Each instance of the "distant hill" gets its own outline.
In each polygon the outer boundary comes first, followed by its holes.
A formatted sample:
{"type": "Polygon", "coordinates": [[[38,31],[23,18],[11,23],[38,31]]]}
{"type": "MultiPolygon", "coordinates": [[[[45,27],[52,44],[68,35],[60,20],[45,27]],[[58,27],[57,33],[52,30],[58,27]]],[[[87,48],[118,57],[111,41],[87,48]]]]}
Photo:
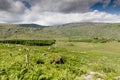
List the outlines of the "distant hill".
{"type": "Polygon", "coordinates": [[[99,38],[116,39],[120,39],[120,24],[118,23],[91,23],[87,22],[89,23],[72,23],[56,26],[43,26],[35,24],[0,24],[0,39],[56,39],[60,40],[69,39],[84,39],[95,38],[99,38]]]}
{"type": "Polygon", "coordinates": [[[84,38],[97,38],[95,37],[100,38],[115,39],[120,39],[120,24],[116,23],[91,23],[87,22],[89,23],[72,23],[59,26],[55,27],[58,28],[60,30],[70,38],[72,38],[76,39],[74,38],[78,39],[79,37],[79,39],[84,38]]]}
{"type": "Polygon", "coordinates": [[[38,28],[42,28],[47,27],[49,26],[44,26],[36,24],[17,24],[21,27],[25,27],[38,28]]]}

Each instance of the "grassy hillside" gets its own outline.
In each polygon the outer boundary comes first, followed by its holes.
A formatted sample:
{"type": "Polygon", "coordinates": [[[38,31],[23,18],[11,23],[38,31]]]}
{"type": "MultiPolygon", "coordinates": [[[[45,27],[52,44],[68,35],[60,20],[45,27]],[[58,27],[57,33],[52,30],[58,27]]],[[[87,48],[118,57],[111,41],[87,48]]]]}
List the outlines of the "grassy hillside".
{"type": "Polygon", "coordinates": [[[1,40],[0,47],[0,80],[119,80],[120,78],[120,47],[120,43],[116,41],[111,41],[111,39],[119,39],[120,41],[120,24],[92,23],[69,23],[71,24],[67,24],[58,26],[41,26],[34,24],[0,24],[0,42],[1,40]],[[34,46],[37,45],[43,45],[43,43],[47,46],[34,46]],[[84,42],[79,42],[82,38],[84,42]],[[87,42],[90,40],[90,43],[87,42]],[[85,39],[86,41],[85,43],[84,41],[85,39]]]}
{"type": "Polygon", "coordinates": [[[120,24],[116,23],[117,24],[103,23],[69,23],[71,24],[67,24],[58,26],[42,26],[34,24],[23,24],[19,25],[15,24],[0,24],[0,38],[3,39],[68,39],[66,40],[71,39],[81,39],[98,38],[115,39],[120,39],[120,24]]]}
{"type": "Polygon", "coordinates": [[[49,38],[47,37],[46,37],[42,31],[42,29],[46,27],[47,26],[43,26],[32,24],[19,24],[21,25],[15,24],[0,24],[0,38],[3,39],[36,39],[49,38]]]}
{"type": "Polygon", "coordinates": [[[118,80],[120,79],[116,79],[119,75],[120,77],[120,63],[119,65],[120,60],[119,55],[120,57],[120,52],[119,47],[120,49],[120,43],[115,42],[105,43],[104,44],[100,43],[96,43],[72,42],[57,42],[55,45],[51,46],[37,47],[39,46],[27,46],[11,44],[0,44],[0,80],[118,80]],[[89,79],[89,78],[93,78],[94,79],[89,79]]]}
{"type": "Polygon", "coordinates": [[[112,39],[110,38],[115,39],[120,39],[120,24],[110,24],[96,23],[75,23],[71,24],[67,24],[60,26],[58,26],[59,30],[61,30],[65,35],[66,33],[66,37],[67,36],[71,39],[75,39],[90,38],[97,38],[95,37],[99,38],[103,38],[112,39]]]}

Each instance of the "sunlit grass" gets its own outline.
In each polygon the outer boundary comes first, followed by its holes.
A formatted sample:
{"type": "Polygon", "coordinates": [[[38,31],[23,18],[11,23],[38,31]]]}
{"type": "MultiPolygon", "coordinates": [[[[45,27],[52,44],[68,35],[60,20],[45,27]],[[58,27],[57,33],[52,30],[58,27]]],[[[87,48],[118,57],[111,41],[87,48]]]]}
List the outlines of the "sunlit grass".
{"type": "Polygon", "coordinates": [[[109,80],[111,79],[113,80],[116,76],[120,76],[120,52],[119,47],[120,49],[120,43],[116,42],[100,43],[95,43],[75,42],[60,42],[60,41],[55,44],[56,45],[48,46],[43,46],[45,47],[37,46],[28,46],[12,44],[0,44],[0,80],[4,80],[8,79],[13,80],[20,80],[24,79],[25,80],[49,80],[74,80],[77,78],[75,77],[80,77],[83,75],[87,75],[91,72],[98,72],[107,76],[103,79],[105,80],[109,80]],[[29,54],[29,69],[26,68],[26,57],[25,59],[26,54],[29,54]],[[56,61],[60,58],[59,57],[63,58],[64,64],[56,64],[54,61],[56,61]],[[54,62],[52,64],[51,61],[52,61],[54,62]]]}

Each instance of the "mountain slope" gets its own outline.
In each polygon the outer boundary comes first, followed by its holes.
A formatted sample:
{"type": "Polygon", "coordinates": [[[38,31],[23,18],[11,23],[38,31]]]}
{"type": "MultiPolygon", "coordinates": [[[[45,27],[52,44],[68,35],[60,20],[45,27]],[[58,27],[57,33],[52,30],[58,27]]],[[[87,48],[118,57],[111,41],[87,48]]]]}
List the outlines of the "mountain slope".
{"type": "Polygon", "coordinates": [[[68,24],[60,26],[59,25],[59,29],[65,33],[65,35],[66,33],[68,37],[73,38],[71,37],[76,38],[74,37],[79,38],[96,38],[94,37],[102,38],[106,38],[110,39],[108,38],[116,39],[120,39],[120,24],[116,24],[102,23],[74,23],[72,24],[68,24]]]}
{"type": "Polygon", "coordinates": [[[0,24],[0,38],[3,39],[81,39],[96,38],[96,37],[99,38],[116,39],[120,39],[120,24],[116,23],[112,24],[114,23],[69,23],[71,24],[66,24],[58,26],[41,26],[34,24],[19,24],[21,25],[17,24],[0,24]]]}
{"type": "Polygon", "coordinates": [[[41,28],[48,27],[50,26],[45,26],[34,24],[17,24],[21,27],[26,27],[37,28],[41,28]]]}

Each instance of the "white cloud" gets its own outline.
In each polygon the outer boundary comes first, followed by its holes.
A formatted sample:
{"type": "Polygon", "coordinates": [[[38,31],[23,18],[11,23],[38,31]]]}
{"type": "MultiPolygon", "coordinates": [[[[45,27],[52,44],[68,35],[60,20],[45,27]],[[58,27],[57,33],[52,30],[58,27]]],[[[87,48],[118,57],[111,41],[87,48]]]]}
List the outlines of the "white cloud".
{"type": "Polygon", "coordinates": [[[104,0],[103,2],[103,6],[104,8],[109,5],[109,2],[110,4],[111,0],[104,0]]]}
{"type": "Polygon", "coordinates": [[[68,23],[75,22],[104,22],[111,23],[120,22],[120,15],[111,14],[104,12],[100,12],[96,10],[95,10],[91,12],[81,13],[72,13],[68,14],[62,13],[58,13],[46,12],[40,13],[30,12],[29,14],[29,10],[25,16],[24,14],[24,17],[23,22],[28,23],[34,23],[44,25],[55,25],[68,23]]]}
{"type": "Polygon", "coordinates": [[[114,7],[120,6],[120,0],[115,0],[114,3],[114,7]]]}
{"type": "Polygon", "coordinates": [[[102,1],[100,0],[30,0],[28,1],[32,4],[33,8],[32,7],[33,11],[35,9],[39,11],[40,12],[45,12],[46,11],[53,12],[68,13],[80,12],[84,12],[88,11],[90,7],[94,4],[99,1],[102,1]]]}
{"type": "Polygon", "coordinates": [[[25,8],[23,4],[20,0],[0,0],[0,13],[2,11],[7,12],[19,14],[24,13],[25,8]]]}
{"type": "MultiPolygon", "coordinates": [[[[120,22],[120,15],[107,13],[105,12],[100,12],[96,10],[90,12],[89,10],[90,6],[99,1],[102,1],[100,0],[48,0],[25,0],[28,1],[32,5],[31,10],[25,8],[25,7],[22,2],[19,1],[21,0],[10,0],[12,1],[6,0],[2,1],[0,0],[0,22],[17,23],[34,23],[42,25],[55,25],[68,23],[75,22],[120,22]],[[2,3],[6,3],[6,5],[2,5],[2,3]],[[9,6],[6,6],[7,4],[9,6]]],[[[104,0],[106,1],[105,3],[106,5],[111,1],[109,0],[104,0]]],[[[118,1],[120,0],[116,0],[118,1]]]]}

